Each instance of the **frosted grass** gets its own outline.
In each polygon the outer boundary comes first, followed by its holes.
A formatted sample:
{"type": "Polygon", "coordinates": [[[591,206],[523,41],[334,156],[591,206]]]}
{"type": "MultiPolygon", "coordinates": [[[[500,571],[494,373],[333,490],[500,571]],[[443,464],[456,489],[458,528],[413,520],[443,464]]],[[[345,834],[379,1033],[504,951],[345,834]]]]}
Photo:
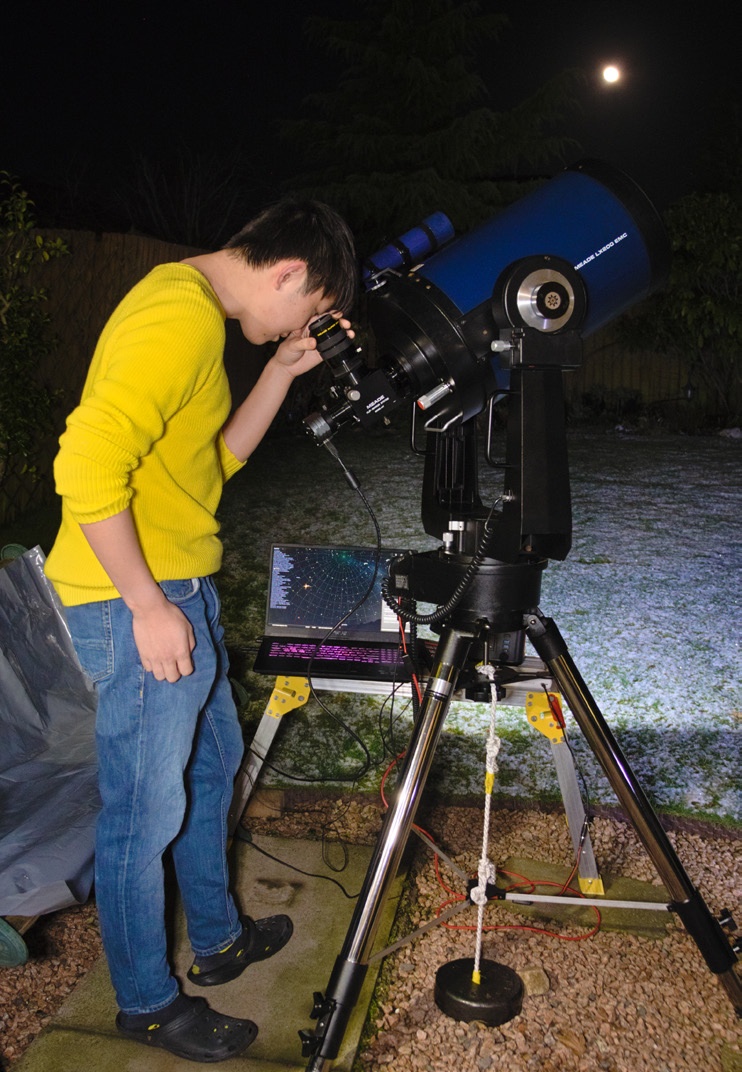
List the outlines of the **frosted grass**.
{"type": "MultiPolygon", "coordinates": [[[[551,562],[543,576],[541,608],[556,621],[574,659],[647,795],[659,810],[742,822],[740,643],[740,566],[742,562],[742,472],[740,443],[721,438],[637,437],[610,432],[570,433],[574,527],[572,552],[564,562],[551,562]]],[[[227,486],[221,514],[225,551],[221,582],[228,642],[235,656],[235,678],[245,690],[246,717],[256,721],[264,707],[273,683],[250,672],[251,658],[262,630],[269,550],[271,542],[374,544],[375,534],[368,515],[329,454],[304,438],[280,435],[267,440],[245,470],[227,486]]],[[[421,550],[436,546],[419,523],[423,460],[410,452],[404,427],[379,432],[344,431],[335,441],[345,463],[354,471],[379,520],[384,545],[421,550]]],[[[271,757],[279,767],[311,775],[352,777],[364,755],[339,724],[311,705],[288,720],[271,757]]],[[[530,727],[521,708],[500,705],[497,726],[502,738],[496,793],[524,800],[558,800],[559,793],[548,740],[530,727]]],[[[488,705],[453,703],[428,787],[449,798],[481,793],[488,705]]],[[[387,711],[379,719],[377,698],[329,696],[327,704],[367,742],[376,763],[359,785],[367,789],[379,781],[387,711]]],[[[569,736],[593,803],[615,804],[614,795],[573,721],[568,718],[569,736]]],[[[494,499],[500,490],[499,476],[482,468],[482,499],[494,499]]],[[[391,745],[403,747],[409,726],[402,714],[391,745]]],[[[279,775],[266,770],[265,781],[286,784],[279,775]]]]}

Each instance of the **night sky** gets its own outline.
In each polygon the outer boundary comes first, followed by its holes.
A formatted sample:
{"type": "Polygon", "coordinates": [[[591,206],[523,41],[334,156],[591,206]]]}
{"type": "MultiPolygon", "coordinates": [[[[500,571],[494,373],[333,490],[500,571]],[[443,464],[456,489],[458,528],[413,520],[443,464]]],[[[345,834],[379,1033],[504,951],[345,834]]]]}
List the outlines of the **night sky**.
{"type": "MultiPolygon", "coordinates": [[[[354,0],[278,0],[260,5],[251,0],[213,0],[209,3],[132,0],[23,1],[5,10],[0,48],[0,87],[3,122],[0,167],[20,176],[34,194],[36,184],[107,185],[139,152],[155,157],[177,143],[214,155],[239,146],[267,196],[292,171],[289,153],[278,159],[267,150],[269,132],[278,117],[297,115],[300,100],[315,87],[332,84],[326,58],[312,53],[301,35],[302,20],[310,11],[348,17],[354,0]]],[[[557,4],[484,1],[483,9],[506,12],[511,20],[483,73],[495,92],[490,104],[497,110],[507,107],[565,68],[580,67],[591,79],[585,114],[572,120],[565,132],[579,139],[583,155],[598,156],[628,171],[661,207],[694,187],[700,179],[695,156],[711,129],[729,122],[731,103],[740,101],[740,70],[733,4],[648,1],[642,3],[564,0],[557,4]],[[607,88],[598,75],[604,62],[620,63],[626,75],[618,85],[607,88]]]]}

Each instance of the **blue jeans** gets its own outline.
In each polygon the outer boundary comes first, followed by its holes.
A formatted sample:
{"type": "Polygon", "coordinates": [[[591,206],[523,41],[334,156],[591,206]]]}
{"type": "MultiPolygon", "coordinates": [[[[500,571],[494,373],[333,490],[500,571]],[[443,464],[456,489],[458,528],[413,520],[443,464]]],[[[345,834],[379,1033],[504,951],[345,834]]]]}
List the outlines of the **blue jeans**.
{"type": "Polygon", "coordinates": [[[227,814],[243,749],[243,741],[227,675],[228,664],[219,617],[219,598],[212,578],[161,582],[166,597],[186,614],[195,633],[194,673],[175,682],[159,681],[143,670],[133,637],[131,613],[121,598],[66,608],[69,627],[83,668],[97,686],[98,704],[96,727],[102,807],[96,834],[95,885],[103,942],[120,1010],[130,1014],[155,1012],[174,1000],[180,990],[169,966],[166,941],[163,854],[170,846],[193,951],[201,956],[215,953],[236,939],[242,928],[230,891],[226,858],[227,814]]]}

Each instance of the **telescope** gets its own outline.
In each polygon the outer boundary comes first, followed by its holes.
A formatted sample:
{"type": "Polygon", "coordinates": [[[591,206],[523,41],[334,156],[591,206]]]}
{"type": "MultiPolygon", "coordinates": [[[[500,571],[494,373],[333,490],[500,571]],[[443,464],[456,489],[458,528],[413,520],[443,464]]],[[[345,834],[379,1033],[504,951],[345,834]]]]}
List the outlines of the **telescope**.
{"type": "Polygon", "coordinates": [[[599,161],[582,161],[568,169],[485,224],[455,241],[448,219],[439,212],[367,260],[362,278],[368,295],[368,320],[382,361],[378,369],[369,369],[355,346],[342,347],[342,330],[330,333],[326,322],[318,332],[319,347],[336,380],[334,393],[321,412],[306,419],[307,430],[321,443],[349,421],[370,425],[384,417],[403,397],[414,397],[429,429],[442,430],[481,413],[492,396],[509,385],[509,369],[546,363],[568,370],[582,362],[576,337],[585,338],[663,285],[669,269],[668,244],[661,218],[643,193],[626,175],[599,161]],[[516,348],[509,348],[514,328],[525,341],[516,348]]]}
{"type": "MultiPolygon", "coordinates": [[[[499,689],[519,672],[527,639],[545,664],[661,878],[675,911],[742,1016],[742,984],[735,972],[736,952],[690,879],[573,660],[554,621],[539,610],[542,574],[550,559],[565,559],[570,550],[572,525],[563,382],[565,372],[581,366],[584,340],[665,284],[669,269],[669,244],[660,217],[642,190],[624,173],[600,161],[586,160],[571,166],[481,226],[456,239],[447,217],[438,212],[367,259],[363,279],[377,358],[372,364],[331,315],[315,320],[310,329],[333,379],[325,401],[303,424],[316,443],[327,445],[346,425],[375,426],[405,400],[413,402],[412,448],[425,456],[422,497],[422,527],[440,542],[437,550],[404,554],[390,563],[385,595],[403,620],[431,625],[440,635],[397,784],[343,946],[324,994],[315,994],[315,1030],[300,1033],[309,1072],[327,1072],[335,1058],[366,973],[385,902],[395,878],[454,691],[480,699],[485,666],[488,687],[499,689]],[[480,423],[486,423],[485,461],[502,472],[503,488],[493,503],[483,503],[479,487],[480,423]],[[496,458],[493,445],[494,405],[507,403],[504,458],[496,458]],[[412,609],[421,601],[436,608],[425,616],[412,609]],[[422,426],[426,445],[417,446],[422,426]]],[[[470,981],[456,979],[436,1000],[444,1012],[478,1004],[470,981]]],[[[498,975],[489,981],[498,992],[512,985],[498,975]]],[[[513,984],[512,1016],[519,1011],[518,984],[513,984]]]]}
{"type": "Polygon", "coordinates": [[[334,382],[321,409],[304,420],[306,430],[319,443],[327,443],[345,424],[375,425],[406,399],[414,399],[414,412],[428,435],[422,513],[424,530],[461,553],[475,552],[484,514],[478,495],[476,417],[489,408],[486,460],[493,465],[490,434],[495,403],[508,401],[508,426],[502,503],[488,547],[492,558],[515,563],[524,557],[564,559],[571,547],[571,515],[562,372],[580,367],[584,339],[665,284],[669,269],[669,247],[663,223],[647,196],[628,176],[601,161],[580,161],[482,226],[455,240],[448,219],[439,212],[368,259],[364,273],[369,323],[380,359],[370,368],[359,348],[329,316],[311,326],[334,382]]]}

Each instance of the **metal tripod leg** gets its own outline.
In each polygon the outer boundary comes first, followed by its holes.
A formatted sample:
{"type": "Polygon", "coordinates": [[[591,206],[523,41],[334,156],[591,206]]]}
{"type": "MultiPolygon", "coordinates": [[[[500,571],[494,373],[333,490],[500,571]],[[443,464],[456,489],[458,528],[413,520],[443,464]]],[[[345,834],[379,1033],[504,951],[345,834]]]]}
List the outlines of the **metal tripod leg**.
{"type": "Polygon", "coordinates": [[[537,612],[527,614],[524,622],[527,635],[537,653],[548,666],[594,755],[601,765],[620,803],[625,810],[670,896],[672,910],[677,913],[702,954],[710,970],[719,977],[738,1015],[742,1017],[742,982],[735,971],[737,958],[720,924],[713,916],[698,890],[693,886],[649,801],[641,788],[569,654],[566,644],[554,621],[537,612]]]}
{"type": "Polygon", "coordinates": [[[317,1024],[313,1032],[301,1032],[304,1057],[310,1057],[309,1072],[326,1072],[337,1055],[352,1011],[357,1001],[365,976],[385,901],[398,870],[420,797],[427,779],[460,670],[464,665],[473,636],[448,627],[443,632],[436,652],[436,664],[428,680],[418,719],[410,741],[405,762],[352,917],[342,950],[335,963],[325,996],[315,995],[315,1015],[317,1024]]]}

